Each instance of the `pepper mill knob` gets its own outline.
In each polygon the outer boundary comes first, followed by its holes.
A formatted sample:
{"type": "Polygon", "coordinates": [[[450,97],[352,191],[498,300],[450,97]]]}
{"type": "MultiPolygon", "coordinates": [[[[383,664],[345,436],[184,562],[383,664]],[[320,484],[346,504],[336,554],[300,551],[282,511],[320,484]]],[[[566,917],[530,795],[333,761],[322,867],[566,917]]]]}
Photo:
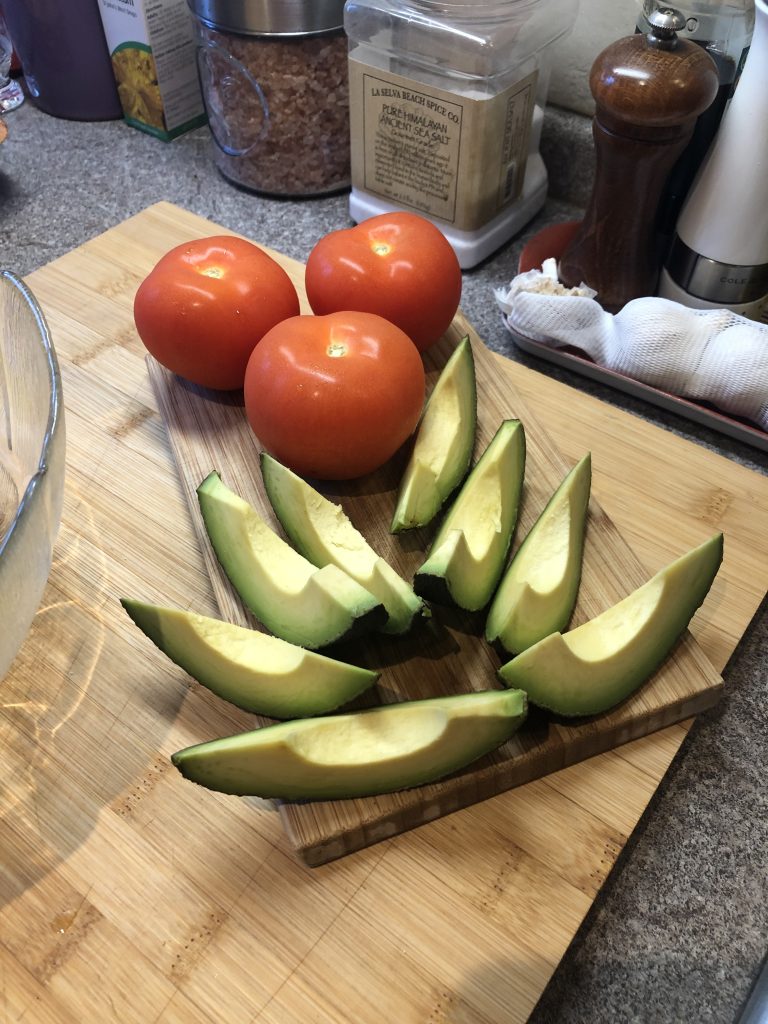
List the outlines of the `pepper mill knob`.
{"type": "Polygon", "coordinates": [[[712,104],[718,90],[718,73],[714,61],[702,47],[676,36],[686,21],[675,8],[659,8],[650,16],[651,32],[621,38],[598,54],[590,73],[590,88],[597,107],[592,129],[597,155],[594,188],[579,230],[559,261],[559,277],[568,287],[585,283],[597,291],[597,299],[607,311],[614,313],[632,298],[654,294],[663,255],[658,249],[656,227],[659,204],[668,175],[690,139],[697,117],[712,104]]]}
{"type": "Polygon", "coordinates": [[[664,49],[674,49],[678,44],[677,32],[681,31],[685,26],[686,21],[682,13],[673,8],[666,8],[655,9],[648,19],[652,31],[647,34],[649,45],[664,49]]]}

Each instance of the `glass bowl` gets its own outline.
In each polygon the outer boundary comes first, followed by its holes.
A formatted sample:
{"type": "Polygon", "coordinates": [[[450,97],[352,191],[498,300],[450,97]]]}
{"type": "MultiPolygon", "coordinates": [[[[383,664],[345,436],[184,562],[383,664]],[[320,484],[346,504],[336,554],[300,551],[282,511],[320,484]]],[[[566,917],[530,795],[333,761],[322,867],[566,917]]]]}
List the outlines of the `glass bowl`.
{"type": "Polygon", "coordinates": [[[65,457],[65,426],[60,374],[54,347],[43,314],[29,288],[11,273],[0,271],[0,624],[0,681],[8,670],[25,637],[38,608],[51,567],[53,547],[61,519],[65,457]]]}

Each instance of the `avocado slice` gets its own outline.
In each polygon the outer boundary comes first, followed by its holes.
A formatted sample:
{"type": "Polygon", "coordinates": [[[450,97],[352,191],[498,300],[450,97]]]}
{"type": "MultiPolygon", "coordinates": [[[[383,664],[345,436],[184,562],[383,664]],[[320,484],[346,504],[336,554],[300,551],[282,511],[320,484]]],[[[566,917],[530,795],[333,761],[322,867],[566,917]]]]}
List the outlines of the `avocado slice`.
{"type": "Polygon", "coordinates": [[[410,628],[416,615],[424,612],[424,603],[390,565],[371,548],[363,536],[353,525],[340,505],[334,504],[298,476],[267,453],[261,452],[261,468],[265,489],[276,515],[294,547],[315,566],[335,565],[381,601],[387,613],[387,619],[382,628],[384,633],[403,634],[410,628]]]}
{"type": "Polygon", "coordinates": [[[295,718],[327,713],[348,702],[375,683],[379,674],[298,647],[276,637],[195,613],[122,598],[121,603],[132,620],[160,650],[179,666],[218,696],[247,711],[274,718],[295,718]]]}
{"type": "Polygon", "coordinates": [[[225,486],[216,472],[211,472],[197,489],[202,514],[208,535],[219,561],[235,589],[256,617],[275,635],[294,644],[313,649],[361,635],[379,627],[385,620],[387,614],[379,601],[338,567],[331,565],[318,569],[274,532],[255,509],[225,486]]]}
{"type": "Polygon", "coordinates": [[[722,560],[723,535],[719,533],[666,567],[634,592],[595,618],[565,634],[553,633],[502,666],[498,673],[505,684],[524,689],[532,703],[567,717],[599,714],[620,702],[646,681],[667,656],[708,593],[722,560]]]}
{"type": "Polygon", "coordinates": [[[509,564],[491,604],[486,623],[485,635],[488,642],[497,643],[510,654],[521,652],[549,634],[565,629],[573,611],[580,583],[586,522],[591,485],[591,457],[588,453],[568,473],[525,538],[509,564]]]}
{"type": "Polygon", "coordinates": [[[428,399],[418,427],[410,457],[399,486],[396,505],[390,529],[394,533],[427,525],[466,476],[470,464],[475,441],[477,413],[477,399],[474,360],[469,337],[465,335],[447,361],[428,399]]]}
{"type": "Polygon", "coordinates": [[[519,420],[511,419],[503,422],[465,482],[442,522],[425,561],[414,576],[415,593],[440,604],[454,605],[469,611],[479,611],[489,602],[500,578],[516,524],[524,475],[526,446],[523,425],[519,420]]]}
{"type": "Polygon", "coordinates": [[[507,741],[525,720],[527,705],[525,695],[518,691],[492,690],[388,705],[353,713],[282,723],[189,747],[172,755],[173,763],[187,779],[223,793],[295,800],[321,800],[370,796],[426,784],[463,767],[507,741]]]}

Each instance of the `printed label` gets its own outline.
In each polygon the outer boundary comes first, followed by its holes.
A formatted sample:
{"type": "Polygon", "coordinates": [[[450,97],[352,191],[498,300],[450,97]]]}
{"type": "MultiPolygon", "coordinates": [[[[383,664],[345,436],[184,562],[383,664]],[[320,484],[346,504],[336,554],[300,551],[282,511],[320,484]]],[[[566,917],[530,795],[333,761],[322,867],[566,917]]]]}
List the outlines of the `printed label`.
{"type": "Polygon", "coordinates": [[[380,71],[351,58],[349,63],[352,153],[352,183],[356,187],[470,231],[483,225],[508,204],[519,197],[523,184],[533,112],[537,71],[501,93],[477,99],[427,87],[414,80],[380,71]]]}
{"type": "Polygon", "coordinates": [[[171,138],[205,121],[196,63],[196,48],[191,14],[185,0],[100,0],[100,11],[126,121],[164,138],[171,138]]]}

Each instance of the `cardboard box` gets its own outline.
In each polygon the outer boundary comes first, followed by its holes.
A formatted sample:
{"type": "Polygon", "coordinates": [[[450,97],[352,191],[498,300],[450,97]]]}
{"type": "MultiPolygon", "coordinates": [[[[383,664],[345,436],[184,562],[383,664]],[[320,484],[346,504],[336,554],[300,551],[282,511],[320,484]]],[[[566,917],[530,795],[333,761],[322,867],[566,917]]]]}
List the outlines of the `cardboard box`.
{"type": "Polygon", "coordinates": [[[99,0],[99,8],[125,119],[131,125],[167,141],[207,122],[198,77],[193,18],[185,0],[99,0]]]}

